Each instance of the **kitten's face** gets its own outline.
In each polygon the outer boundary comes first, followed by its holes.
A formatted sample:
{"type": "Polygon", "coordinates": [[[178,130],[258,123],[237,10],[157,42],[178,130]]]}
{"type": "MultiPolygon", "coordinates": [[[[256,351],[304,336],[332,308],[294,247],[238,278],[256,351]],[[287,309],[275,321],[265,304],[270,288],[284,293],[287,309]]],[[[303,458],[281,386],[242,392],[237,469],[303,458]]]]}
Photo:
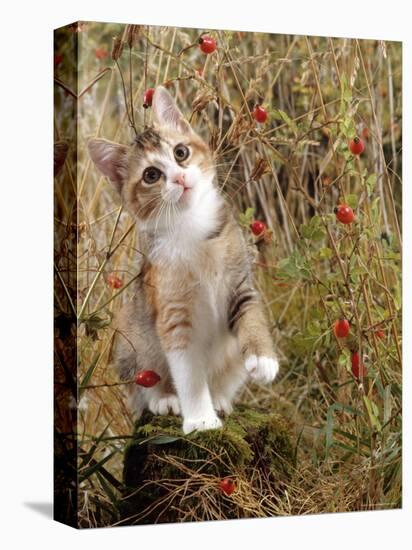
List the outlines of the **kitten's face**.
{"type": "Polygon", "coordinates": [[[94,139],[89,142],[90,155],[101,172],[109,178],[118,190],[127,209],[148,227],[162,226],[164,221],[168,223],[182,212],[196,208],[207,194],[215,192],[214,185],[215,170],[210,150],[200,137],[195,134],[178,109],[168,92],[163,88],[157,88],[153,101],[153,109],[156,122],[155,127],[146,130],[136,138],[135,143],[129,147],[116,144],[100,139],[94,139]]]}
{"type": "Polygon", "coordinates": [[[142,220],[146,220],[159,214],[160,209],[164,209],[164,214],[194,207],[205,193],[213,188],[214,170],[212,159],[208,148],[201,139],[190,130],[183,132],[167,127],[159,127],[147,130],[136,139],[136,143],[132,148],[129,160],[129,180],[123,196],[130,211],[142,220]]]}

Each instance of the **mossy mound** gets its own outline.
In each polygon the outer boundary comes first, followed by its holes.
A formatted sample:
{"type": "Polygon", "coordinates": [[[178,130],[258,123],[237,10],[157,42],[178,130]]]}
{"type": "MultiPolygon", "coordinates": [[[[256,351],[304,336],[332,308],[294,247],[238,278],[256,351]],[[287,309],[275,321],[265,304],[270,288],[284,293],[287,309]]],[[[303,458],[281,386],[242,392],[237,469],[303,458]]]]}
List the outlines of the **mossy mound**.
{"type": "Polygon", "coordinates": [[[261,505],[262,499],[270,500],[279,495],[292,473],[293,451],[289,436],[290,431],[285,422],[279,415],[242,406],[232,413],[221,430],[213,430],[184,435],[181,429],[181,418],[170,416],[154,416],[147,412],[137,424],[134,438],[125,449],[124,472],[124,482],[126,489],[122,506],[122,524],[188,521],[250,517],[269,515],[261,505]],[[225,476],[235,480],[236,490],[231,496],[225,495],[220,489],[220,482],[225,476]]]}

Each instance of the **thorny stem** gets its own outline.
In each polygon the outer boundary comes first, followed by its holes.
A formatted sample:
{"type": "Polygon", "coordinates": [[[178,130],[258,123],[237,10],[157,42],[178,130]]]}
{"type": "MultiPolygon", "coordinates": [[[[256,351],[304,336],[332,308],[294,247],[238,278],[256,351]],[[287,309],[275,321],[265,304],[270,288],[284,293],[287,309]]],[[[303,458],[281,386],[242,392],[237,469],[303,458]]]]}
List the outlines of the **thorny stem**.
{"type": "Polygon", "coordinates": [[[127,93],[124,79],[122,70],[121,69],[118,60],[115,61],[115,62],[117,66],[121,79],[123,93],[125,105],[125,108],[130,127],[134,130],[135,134],[138,135],[138,133],[133,121],[132,115],[130,113],[129,109],[129,105],[127,97],[127,93]]]}
{"type": "Polygon", "coordinates": [[[133,100],[133,79],[132,58],[132,47],[129,43],[129,81],[130,103],[130,107],[132,123],[133,128],[136,134],[137,134],[136,126],[135,121],[134,105],[133,100]]]}

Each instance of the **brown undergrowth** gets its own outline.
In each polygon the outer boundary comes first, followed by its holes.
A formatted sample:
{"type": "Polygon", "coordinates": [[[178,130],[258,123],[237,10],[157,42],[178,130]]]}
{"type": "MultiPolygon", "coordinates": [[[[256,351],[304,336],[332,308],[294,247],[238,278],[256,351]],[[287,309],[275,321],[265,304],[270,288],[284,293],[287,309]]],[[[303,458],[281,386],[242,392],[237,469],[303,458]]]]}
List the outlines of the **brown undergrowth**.
{"type": "MultiPolygon", "coordinates": [[[[85,142],[92,135],[127,143],[134,137],[126,112],[123,85],[138,130],[150,123],[151,111],[142,107],[145,88],[165,84],[195,128],[208,140],[216,158],[220,188],[237,211],[246,236],[257,252],[256,281],[262,292],[282,364],[278,382],[269,388],[246,387],[240,402],[278,412],[294,425],[295,472],[284,491],[262,501],[262,480],[253,475],[242,481],[244,500],[236,504],[257,516],[307,514],[401,507],[401,197],[402,133],[401,44],[392,42],[217,31],[208,31],[217,41],[217,52],[205,56],[196,44],[203,31],[149,26],[134,28],[115,24],[85,23],[79,27],[79,116],[77,164],[78,190],[78,266],[63,247],[58,252],[57,270],[77,273],[78,316],[79,450],[79,516],[82,527],[118,524],[123,452],[133,428],[121,385],[107,362],[113,340],[112,315],[133,291],[133,281],[138,274],[133,220],[123,211],[109,183],[97,173],[87,156],[85,142]],[[355,211],[354,224],[339,224],[332,210],[343,201],[355,211]],[[358,381],[351,372],[351,354],[358,351],[367,368],[367,376],[358,381]],[[332,324],[342,316],[351,322],[349,338],[336,339],[332,324]],[[366,145],[362,156],[352,156],[347,142],[358,134],[366,145]],[[256,103],[267,108],[268,122],[259,125],[250,115],[256,103]],[[268,228],[263,237],[254,237],[248,227],[253,220],[262,220],[268,228]],[[121,278],[121,288],[113,289],[107,284],[109,273],[121,278]],[[118,36],[114,58],[112,52],[112,36],[118,36]],[[124,42],[120,57],[119,40],[124,42]]],[[[225,511],[214,506],[209,476],[197,476],[194,490],[202,492],[204,504],[186,520],[209,519],[225,519],[225,511]]],[[[57,224],[65,227],[71,214],[63,198],[56,197],[59,204],[57,224]]],[[[70,64],[62,43],[56,46],[64,54],[55,71],[62,82],[70,64]]],[[[70,121],[55,115],[55,139],[64,139],[70,121]]],[[[76,101],[62,85],[58,103],[76,101]]],[[[63,170],[75,180],[75,167],[69,158],[63,170]]],[[[63,309],[69,309],[64,291],[57,291],[63,309]]],[[[196,473],[185,469],[187,480],[196,473]]]]}

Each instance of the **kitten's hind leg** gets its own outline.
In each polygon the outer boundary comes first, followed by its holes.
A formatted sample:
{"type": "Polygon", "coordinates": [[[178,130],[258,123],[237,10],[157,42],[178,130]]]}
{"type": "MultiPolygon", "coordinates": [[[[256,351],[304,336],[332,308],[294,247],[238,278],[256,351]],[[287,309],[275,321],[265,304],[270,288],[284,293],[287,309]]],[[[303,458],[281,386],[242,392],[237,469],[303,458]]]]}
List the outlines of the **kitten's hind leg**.
{"type": "Polygon", "coordinates": [[[129,354],[129,356],[118,359],[118,364],[121,379],[130,382],[132,381],[138,371],[143,370],[155,370],[160,377],[160,381],[155,386],[148,388],[139,386],[132,383],[128,384],[128,402],[129,408],[138,420],[144,409],[149,409],[154,415],[166,415],[170,413],[176,415],[180,415],[180,406],[178,398],[172,384],[167,364],[160,358],[152,364],[142,364],[136,365],[137,359],[136,354],[129,354]]]}
{"type": "Polygon", "coordinates": [[[150,388],[142,387],[131,383],[127,385],[127,392],[128,408],[137,420],[146,408],[156,415],[167,415],[169,414],[180,415],[180,406],[178,398],[171,385],[169,374],[163,370],[161,374],[161,380],[154,386],[150,388]]]}
{"type": "Polygon", "coordinates": [[[136,366],[137,358],[135,352],[124,353],[125,349],[118,345],[113,361],[119,373],[120,380],[126,384],[127,408],[131,413],[134,420],[138,420],[141,416],[145,407],[145,401],[142,388],[133,383],[132,383],[136,375],[136,366]]]}
{"type": "Polygon", "coordinates": [[[239,391],[244,384],[247,378],[247,374],[242,359],[238,353],[227,357],[223,368],[214,370],[211,376],[210,383],[210,388],[212,397],[213,405],[216,411],[228,415],[233,411],[233,403],[239,391]]]}
{"type": "MultiPolygon", "coordinates": [[[[144,399],[145,408],[149,409],[154,415],[166,415],[171,414],[176,415],[180,415],[180,403],[175,390],[171,377],[170,370],[163,353],[159,350],[158,354],[153,355],[151,363],[145,366],[142,370],[148,369],[153,370],[160,376],[160,380],[155,386],[148,388],[141,388],[144,399]]],[[[138,364],[142,366],[142,358],[138,364]]]]}
{"type": "Polygon", "coordinates": [[[147,396],[147,402],[148,408],[153,414],[160,415],[169,415],[167,414],[180,415],[180,404],[177,395],[172,393],[167,393],[163,391],[153,389],[150,396],[147,396]]]}
{"type": "Polygon", "coordinates": [[[130,412],[132,417],[134,421],[138,420],[141,417],[144,410],[144,397],[143,399],[141,388],[131,384],[127,386],[126,394],[127,392],[127,407],[130,412]]]}
{"type": "Polygon", "coordinates": [[[128,401],[130,409],[138,419],[146,408],[156,415],[180,414],[180,407],[176,392],[171,381],[170,371],[153,326],[148,320],[150,316],[144,309],[142,305],[133,302],[126,305],[119,316],[117,324],[117,339],[113,354],[113,361],[118,369],[121,380],[131,383],[127,385],[128,401]],[[132,383],[138,371],[153,370],[160,376],[160,381],[154,386],[150,388],[142,387],[132,383]]]}
{"type": "Polygon", "coordinates": [[[225,415],[230,415],[233,410],[233,404],[237,394],[244,383],[246,378],[246,371],[238,369],[235,376],[227,374],[223,379],[212,385],[212,398],[214,407],[216,411],[225,415]]]}

